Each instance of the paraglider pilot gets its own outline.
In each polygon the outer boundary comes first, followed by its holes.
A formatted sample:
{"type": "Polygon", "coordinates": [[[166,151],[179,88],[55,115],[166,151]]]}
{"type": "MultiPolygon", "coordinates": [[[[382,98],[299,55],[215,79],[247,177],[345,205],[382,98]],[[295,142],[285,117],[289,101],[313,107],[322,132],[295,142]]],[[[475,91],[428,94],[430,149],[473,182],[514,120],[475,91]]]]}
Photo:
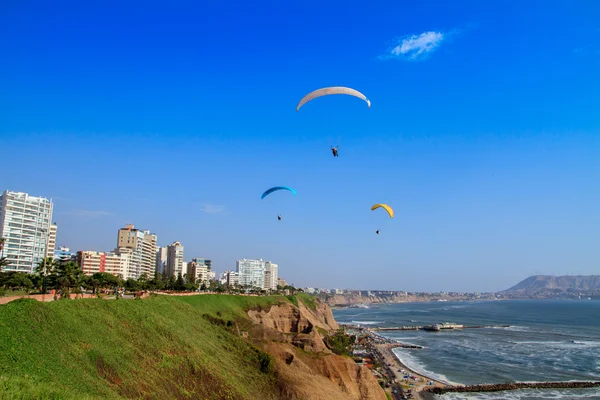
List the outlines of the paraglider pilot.
{"type": "Polygon", "coordinates": [[[279,214],[277,218],[278,218],[278,221],[282,220],[281,219],[281,217],[279,214]]]}
{"type": "Polygon", "coordinates": [[[331,149],[334,157],[338,157],[338,149],[337,145],[336,147],[331,146],[331,149]]]}
{"type": "Polygon", "coordinates": [[[378,230],[377,229],[376,234],[380,234],[380,231],[378,230]]]}

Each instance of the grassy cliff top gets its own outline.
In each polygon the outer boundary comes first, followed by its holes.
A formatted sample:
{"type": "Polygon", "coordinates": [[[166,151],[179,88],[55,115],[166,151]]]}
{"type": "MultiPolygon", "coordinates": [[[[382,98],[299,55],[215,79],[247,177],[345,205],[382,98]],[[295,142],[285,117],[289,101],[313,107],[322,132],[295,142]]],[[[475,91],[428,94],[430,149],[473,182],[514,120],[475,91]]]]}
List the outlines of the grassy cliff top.
{"type": "Polygon", "coordinates": [[[0,306],[0,398],[21,399],[169,398],[188,399],[202,392],[205,399],[276,399],[278,394],[270,356],[215,323],[248,319],[245,311],[251,308],[266,308],[281,302],[297,302],[297,298],[288,298],[283,296],[255,297],[220,295],[199,295],[178,297],[158,296],[143,300],[103,300],[99,299],[69,300],[41,303],[34,300],[19,300],[0,306]]]}

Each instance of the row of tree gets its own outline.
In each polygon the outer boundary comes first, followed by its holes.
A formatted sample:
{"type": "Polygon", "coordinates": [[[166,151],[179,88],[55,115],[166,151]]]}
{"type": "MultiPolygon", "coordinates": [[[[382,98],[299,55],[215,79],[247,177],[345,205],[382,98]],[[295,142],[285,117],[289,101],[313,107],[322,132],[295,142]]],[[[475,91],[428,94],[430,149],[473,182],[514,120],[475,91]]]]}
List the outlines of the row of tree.
{"type": "MultiPolygon", "coordinates": [[[[85,275],[78,265],[73,262],[59,263],[55,260],[48,258],[40,263],[32,274],[10,271],[2,273],[2,267],[9,266],[5,258],[0,258],[0,291],[13,290],[21,290],[29,293],[33,292],[46,293],[50,290],[54,290],[62,296],[68,298],[71,293],[92,292],[90,293],[109,292],[117,292],[120,288],[131,292],[164,290],[171,291],[187,291],[191,292],[199,290],[203,291],[237,293],[244,293],[267,294],[262,288],[238,285],[228,286],[214,280],[207,282],[197,282],[195,277],[186,275],[168,276],[163,273],[151,278],[144,274],[137,279],[126,279],[107,273],[96,273],[90,276],[85,275]]],[[[287,290],[293,292],[297,290],[291,286],[279,287],[277,292],[287,290]]]]}

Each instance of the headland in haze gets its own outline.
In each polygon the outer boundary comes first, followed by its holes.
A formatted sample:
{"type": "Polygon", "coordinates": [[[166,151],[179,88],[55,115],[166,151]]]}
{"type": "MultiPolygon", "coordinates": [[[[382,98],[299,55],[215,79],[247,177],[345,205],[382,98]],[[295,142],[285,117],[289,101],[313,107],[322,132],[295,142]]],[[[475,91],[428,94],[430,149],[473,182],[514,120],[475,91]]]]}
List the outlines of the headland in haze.
{"type": "Polygon", "coordinates": [[[329,291],[317,293],[318,297],[332,307],[341,307],[358,306],[362,304],[385,303],[423,302],[436,301],[460,301],[524,299],[571,299],[575,300],[600,299],[600,275],[583,276],[579,275],[558,276],[542,275],[536,275],[527,278],[508,289],[497,292],[415,292],[380,290],[347,290],[333,289],[329,291]]]}

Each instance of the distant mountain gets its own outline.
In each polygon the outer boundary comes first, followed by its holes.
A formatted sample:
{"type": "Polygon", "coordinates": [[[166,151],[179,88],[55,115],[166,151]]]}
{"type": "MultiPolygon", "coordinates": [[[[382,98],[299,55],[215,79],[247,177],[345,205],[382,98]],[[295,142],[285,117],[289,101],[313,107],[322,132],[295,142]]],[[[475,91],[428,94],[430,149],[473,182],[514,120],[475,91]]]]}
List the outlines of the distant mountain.
{"type": "Polygon", "coordinates": [[[558,276],[536,275],[525,279],[514,286],[499,293],[530,294],[544,293],[552,292],[556,293],[565,292],[587,292],[600,290],[600,275],[596,275],[584,276],[580,275],[576,276],[558,276]]]}

